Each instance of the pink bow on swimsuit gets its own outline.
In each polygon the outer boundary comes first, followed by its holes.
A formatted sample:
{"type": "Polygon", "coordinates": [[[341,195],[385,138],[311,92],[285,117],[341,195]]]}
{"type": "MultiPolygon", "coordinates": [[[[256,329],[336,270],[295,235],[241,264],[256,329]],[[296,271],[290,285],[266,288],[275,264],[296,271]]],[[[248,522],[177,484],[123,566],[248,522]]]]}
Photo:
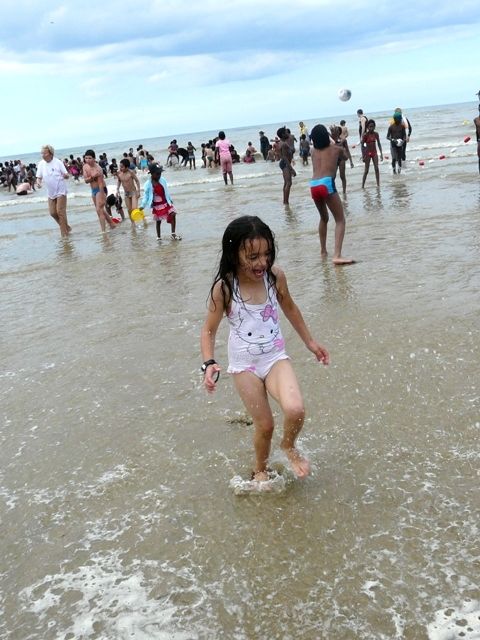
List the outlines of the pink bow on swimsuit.
{"type": "Polygon", "coordinates": [[[265,323],[270,317],[272,319],[274,323],[278,323],[278,314],[276,310],[269,304],[267,304],[263,311],[261,313],[262,318],[265,323]]]}

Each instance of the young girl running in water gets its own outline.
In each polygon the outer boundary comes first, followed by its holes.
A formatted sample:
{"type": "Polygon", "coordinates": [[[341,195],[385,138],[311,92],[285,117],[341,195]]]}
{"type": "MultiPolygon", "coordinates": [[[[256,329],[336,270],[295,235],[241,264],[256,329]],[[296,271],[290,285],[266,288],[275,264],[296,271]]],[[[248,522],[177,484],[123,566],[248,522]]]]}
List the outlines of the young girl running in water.
{"type": "Polygon", "coordinates": [[[209,294],[207,316],[201,332],[201,349],[203,358],[204,386],[209,393],[213,392],[221,368],[214,359],[215,337],[224,313],[230,325],[228,346],[229,372],[233,374],[235,387],[254,422],[255,464],[251,479],[258,481],[268,481],[268,462],[274,425],[268,394],[278,402],[284,414],[284,427],[281,445],[296,476],[302,478],[309,474],[310,464],[296,447],[296,439],[303,426],[305,413],[302,395],[292,366],[284,347],[284,342],[279,325],[278,305],[309,350],[325,365],[329,363],[328,350],[313,339],[297,306],[290,295],[285,274],[279,267],[274,266],[276,249],[272,230],[257,216],[243,216],[232,221],[227,227],[223,236],[220,264],[209,294]]]}
{"type": "Polygon", "coordinates": [[[371,161],[374,166],[377,187],[380,187],[380,178],[378,161],[377,146],[380,152],[380,157],[383,162],[383,154],[381,145],[379,135],[375,130],[376,124],[374,120],[370,119],[367,123],[367,130],[362,139],[362,143],[364,150],[364,164],[365,162],[364,172],[362,180],[362,188],[364,188],[371,161]]]}

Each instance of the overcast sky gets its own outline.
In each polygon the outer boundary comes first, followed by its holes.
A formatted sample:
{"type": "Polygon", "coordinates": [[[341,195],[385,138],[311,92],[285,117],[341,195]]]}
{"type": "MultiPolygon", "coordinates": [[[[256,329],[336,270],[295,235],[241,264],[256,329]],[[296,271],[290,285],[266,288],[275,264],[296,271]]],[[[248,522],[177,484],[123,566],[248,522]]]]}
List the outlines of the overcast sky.
{"type": "Polygon", "coordinates": [[[360,106],[370,113],[399,106],[408,107],[475,101],[479,89],[478,56],[480,49],[480,16],[478,0],[437,1],[297,0],[76,0],[60,1],[16,0],[3,7],[0,25],[0,83],[3,99],[0,132],[0,156],[32,151],[49,142],[57,148],[303,119],[308,120],[336,115],[353,116],[360,106]],[[337,92],[342,87],[352,89],[352,99],[346,103],[339,102],[337,92]]]}

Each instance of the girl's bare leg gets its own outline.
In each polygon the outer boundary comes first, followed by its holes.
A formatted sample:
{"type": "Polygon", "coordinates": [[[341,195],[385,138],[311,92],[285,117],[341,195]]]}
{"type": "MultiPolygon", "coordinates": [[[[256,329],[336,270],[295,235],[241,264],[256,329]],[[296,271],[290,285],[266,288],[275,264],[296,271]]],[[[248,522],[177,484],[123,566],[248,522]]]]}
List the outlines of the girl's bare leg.
{"type": "Polygon", "coordinates": [[[343,205],[337,192],[329,196],[327,200],[329,208],[335,220],[336,225],[335,228],[335,247],[333,259],[333,263],[337,265],[350,264],[354,263],[354,260],[350,258],[344,258],[341,254],[345,232],[345,218],[343,210],[343,205]]]}
{"type": "Polygon", "coordinates": [[[97,213],[102,231],[105,232],[106,228],[106,223],[109,223],[110,228],[114,228],[115,226],[105,209],[105,203],[106,201],[105,194],[101,191],[95,195],[97,196],[93,196],[93,200],[97,213]]]}
{"type": "Polygon", "coordinates": [[[289,360],[281,360],[274,364],[265,381],[267,390],[280,405],[284,415],[284,428],[283,437],[280,445],[289,460],[292,469],[297,477],[302,478],[308,475],[310,471],[310,464],[307,458],[300,453],[296,446],[296,440],[303,426],[305,414],[303,399],[294,370],[289,360]]]}
{"type": "Polygon", "coordinates": [[[325,202],[322,198],[322,200],[314,200],[315,204],[320,215],[319,227],[318,227],[320,243],[321,252],[321,256],[325,257],[328,255],[326,247],[327,233],[329,217],[328,210],[326,206],[325,202]]]}
{"type": "Polygon", "coordinates": [[[286,168],[282,170],[284,179],[283,194],[283,204],[289,204],[289,198],[292,182],[292,174],[290,169],[286,168]]]}
{"type": "Polygon", "coordinates": [[[376,180],[377,187],[381,186],[380,185],[380,176],[378,162],[378,157],[375,157],[373,160],[374,167],[376,180]]]}
{"type": "Polygon", "coordinates": [[[342,189],[344,194],[346,194],[347,181],[346,180],[346,164],[344,160],[339,166],[339,173],[342,184],[342,189]]]}
{"type": "Polygon", "coordinates": [[[365,160],[364,175],[363,173],[362,184],[362,188],[364,188],[366,180],[369,170],[370,160],[370,156],[367,156],[365,160]]]}
{"type": "Polygon", "coordinates": [[[137,206],[134,207],[132,201],[132,197],[130,196],[124,195],[125,203],[128,212],[129,218],[134,225],[134,221],[131,218],[131,213],[134,208],[137,208],[137,206]]]}
{"type": "Polygon", "coordinates": [[[264,382],[259,378],[250,372],[241,372],[233,376],[235,386],[244,405],[247,411],[252,417],[254,424],[254,446],[255,452],[254,479],[260,481],[268,480],[267,466],[270,452],[274,426],[273,418],[266,391],[264,382]]]}

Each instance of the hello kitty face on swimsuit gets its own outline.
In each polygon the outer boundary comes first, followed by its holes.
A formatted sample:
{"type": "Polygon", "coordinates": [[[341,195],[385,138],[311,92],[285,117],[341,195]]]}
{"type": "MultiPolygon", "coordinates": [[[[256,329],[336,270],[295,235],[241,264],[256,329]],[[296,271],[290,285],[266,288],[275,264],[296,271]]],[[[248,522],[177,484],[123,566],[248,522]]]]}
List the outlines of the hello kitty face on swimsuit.
{"type": "Polygon", "coordinates": [[[270,304],[266,304],[259,314],[257,311],[253,316],[243,311],[243,318],[239,309],[238,318],[239,323],[235,330],[236,335],[242,342],[247,343],[247,352],[253,355],[260,355],[270,352],[279,347],[279,342],[284,342],[278,340],[279,331],[278,318],[278,313],[270,304]]]}

